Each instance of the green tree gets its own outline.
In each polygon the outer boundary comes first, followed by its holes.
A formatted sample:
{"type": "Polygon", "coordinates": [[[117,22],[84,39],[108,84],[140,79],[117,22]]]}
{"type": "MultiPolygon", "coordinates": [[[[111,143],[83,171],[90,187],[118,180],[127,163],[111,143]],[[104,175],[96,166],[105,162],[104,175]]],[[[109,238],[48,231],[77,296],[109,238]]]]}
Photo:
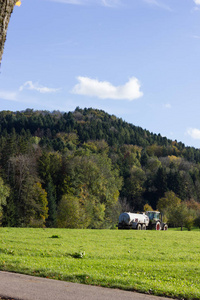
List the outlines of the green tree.
{"type": "Polygon", "coordinates": [[[57,201],[61,198],[63,189],[61,183],[63,183],[63,175],[64,177],[62,170],[62,155],[58,152],[49,152],[43,151],[42,155],[41,156],[38,161],[38,172],[41,179],[42,179],[44,188],[47,189],[48,182],[50,182],[50,180],[55,188],[56,199],[57,201]]]}
{"type": "Polygon", "coordinates": [[[6,200],[10,193],[10,188],[6,185],[4,183],[2,178],[0,176],[0,225],[1,223],[2,217],[3,205],[4,207],[7,203],[6,200]]]}
{"type": "Polygon", "coordinates": [[[138,210],[142,209],[142,196],[145,189],[144,188],[144,183],[146,179],[146,176],[144,171],[140,168],[133,166],[130,172],[130,177],[128,177],[125,181],[125,187],[124,192],[125,190],[125,195],[127,196],[127,200],[133,209],[138,210]]]}
{"type": "Polygon", "coordinates": [[[196,201],[193,199],[189,200],[191,201],[186,201],[187,209],[188,207],[190,217],[189,218],[186,223],[186,227],[187,227],[189,231],[193,225],[200,227],[200,203],[196,201]]]}
{"type": "Polygon", "coordinates": [[[122,183],[117,170],[115,169],[113,170],[111,161],[106,154],[90,154],[86,152],[87,156],[83,154],[68,158],[64,163],[65,167],[64,173],[68,174],[69,181],[68,182],[67,187],[75,196],[79,198],[82,204],[87,215],[88,220],[90,220],[90,224],[89,227],[96,228],[97,224],[94,220],[98,220],[98,227],[104,226],[105,222],[102,216],[105,214],[107,226],[112,226],[113,218],[111,210],[111,207],[116,205],[118,202],[119,191],[122,183]]]}
{"type": "Polygon", "coordinates": [[[47,194],[45,190],[42,187],[41,183],[38,182],[34,184],[32,193],[34,194],[30,195],[29,196],[29,197],[32,196],[33,209],[33,213],[34,214],[30,215],[30,221],[29,226],[34,227],[44,227],[46,219],[47,219],[48,215],[48,207],[47,194]]]}
{"type": "Polygon", "coordinates": [[[46,199],[45,192],[42,188],[37,174],[37,167],[36,158],[32,155],[18,155],[18,156],[10,158],[8,167],[9,181],[13,191],[13,198],[9,199],[12,201],[8,205],[12,204],[14,203],[16,211],[15,212],[16,218],[15,222],[15,226],[30,226],[33,220],[37,219],[41,219],[41,224],[43,224],[46,217],[45,208],[46,199]]]}
{"type": "Polygon", "coordinates": [[[155,177],[154,184],[154,185],[156,189],[156,195],[158,200],[161,197],[163,197],[165,192],[167,192],[168,188],[167,187],[167,177],[166,170],[164,168],[160,167],[157,172],[155,177]]]}
{"type": "Polygon", "coordinates": [[[168,213],[168,219],[169,223],[175,227],[181,227],[181,231],[183,230],[183,226],[188,222],[188,226],[189,224],[188,220],[189,221],[188,217],[189,215],[189,211],[185,202],[180,202],[182,203],[177,203],[177,205],[175,205],[173,209],[172,205],[168,210],[167,215],[168,213]]]}
{"type": "Polygon", "coordinates": [[[185,227],[189,230],[187,231],[191,231],[191,230],[195,222],[195,212],[189,211],[189,213],[186,218],[185,221],[185,227]]]}
{"type": "Polygon", "coordinates": [[[15,191],[12,189],[10,189],[10,194],[8,198],[7,197],[7,202],[6,206],[3,207],[3,212],[2,225],[5,226],[10,227],[14,227],[18,225],[17,223],[18,217],[18,212],[15,199],[15,191]]]}
{"type": "Polygon", "coordinates": [[[157,204],[157,209],[162,212],[163,212],[168,209],[169,209],[173,208],[172,209],[177,206],[181,203],[181,199],[177,197],[175,193],[171,191],[169,191],[164,194],[164,197],[160,198],[157,204]]]}
{"type": "Polygon", "coordinates": [[[160,168],[159,172],[160,171],[158,176],[162,175],[163,177],[163,173],[161,172],[162,168],[162,166],[160,160],[156,157],[149,157],[147,161],[146,168],[154,174],[158,171],[159,167],[160,168]]]}
{"type": "Polygon", "coordinates": [[[175,211],[179,206],[181,203],[181,199],[177,197],[175,193],[171,191],[169,191],[164,194],[164,197],[163,197],[159,199],[157,205],[157,209],[164,215],[166,222],[168,219],[169,223],[171,221],[174,226],[176,222],[177,221],[173,221],[177,219],[176,217],[177,215],[175,212],[175,211]]]}
{"type": "Polygon", "coordinates": [[[50,180],[47,185],[47,191],[48,209],[48,220],[47,218],[46,223],[47,227],[55,227],[56,225],[56,218],[57,214],[56,203],[56,195],[55,188],[52,182],[52,180],[50,180]]]}
{"type": "Polygon", "coordinates": [[[180,226],[182,231],[184,225],[188,230],[192,230],[191,229],[194,224],[195,220],[197,216],[197,211],[193,208],[196,207],[195,202],[190,203],[190,201],[186,202],[181,202],[181,199],[176,196],[172,191],[165,193],[164,197],[159,199],[157,207],[167,218],[169,223],[175,227],[179,227],[180,226]]]}
{"type": "Polygon", "coordinates": [[[78,198],[72,195],[63,195],[63,196],[58,206],[57,219],[57,227],[62,228],[82,228],[82,223],[81,225],[80,218],[81,212],[79,200],[78,198]]]}
{"type": "Polygon", "coordinates": [[[147,164],[149,156],[147,155],[146,151],[143,151],[141,154],[140,162],[143,168],[144,167],[147,165],[147,164]]]}

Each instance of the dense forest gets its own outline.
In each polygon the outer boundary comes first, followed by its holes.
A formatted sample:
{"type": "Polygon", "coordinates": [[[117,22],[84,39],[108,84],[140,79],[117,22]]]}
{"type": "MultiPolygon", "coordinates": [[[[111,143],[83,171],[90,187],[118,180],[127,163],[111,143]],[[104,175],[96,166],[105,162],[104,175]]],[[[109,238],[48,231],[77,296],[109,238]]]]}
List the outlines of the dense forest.
{"type": "Polygon", "coordinates": [[[200,204],[200,150],[190,147],[186,147],[183,143],[171,140],[128,123],[101,110],[89,108],[81,109],[77,107],[74,112],[65,113],[57,111],[36,111],[29,109],[19,112],[4,111],[0,112],[0,219],[2,226],[15,226],[87,228],[111,228],[116,225],[120,212],[124,210],[135,211],[143,210],[145,203],[156,209],[159,199],[165,199],[166,193],[172,193],[182,202],[200,204]]]}

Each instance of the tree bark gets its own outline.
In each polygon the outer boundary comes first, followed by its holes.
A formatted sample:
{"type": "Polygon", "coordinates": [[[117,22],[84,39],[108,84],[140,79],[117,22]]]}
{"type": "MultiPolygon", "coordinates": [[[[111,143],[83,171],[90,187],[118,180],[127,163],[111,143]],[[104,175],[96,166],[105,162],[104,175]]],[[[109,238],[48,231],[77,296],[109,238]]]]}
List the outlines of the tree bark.
{"type": "Polygon", "coordinates": [[[4,47],[4,43],[5,45],[7,31],[10,18],[17,0],[0,0],[0,65],[1,63],[4,47]]]}

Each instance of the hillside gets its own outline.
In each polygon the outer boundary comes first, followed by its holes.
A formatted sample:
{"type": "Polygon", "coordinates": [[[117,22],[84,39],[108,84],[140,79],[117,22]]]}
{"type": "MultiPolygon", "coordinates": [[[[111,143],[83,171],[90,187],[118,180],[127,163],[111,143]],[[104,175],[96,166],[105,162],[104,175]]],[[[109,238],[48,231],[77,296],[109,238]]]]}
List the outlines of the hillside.
{"type": "Polygon", "coordinates": [[[171,140],[128,123],[101,110],[76,108],[75,112],[62,113],[58,111],[51,112],[45,111],[35,111],[30,109],[20,112],[0,111],[0,187],[3,192],[0,201],[2,209],[2,224],[6,226],[49,226],[91,228],[111,227],[115,225],[120,211],[125,209],[136,210],[142,210],[146,202],[155,209],[159,199],[168,191],[172,191],[183,201],[188,201],[192,199],[199,202],[200,196],[200,150],[190,147],[186,147],[183,143],[171,140]]]}

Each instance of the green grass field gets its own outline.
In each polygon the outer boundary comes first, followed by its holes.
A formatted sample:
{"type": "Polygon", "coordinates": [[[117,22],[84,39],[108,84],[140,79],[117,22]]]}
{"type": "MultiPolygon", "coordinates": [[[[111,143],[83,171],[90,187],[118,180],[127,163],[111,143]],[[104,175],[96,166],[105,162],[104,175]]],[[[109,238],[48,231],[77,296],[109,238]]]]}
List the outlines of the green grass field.
{"type": "Polygon", "coordinates": [[[80,230],[58,229],[6,228],[0,228],[0,269],[38,276],[88,284],[132,290],[159,295],[174,297],[181,299],[200,299],[200,231],[162,231],[104,230],[80,230]]]}

